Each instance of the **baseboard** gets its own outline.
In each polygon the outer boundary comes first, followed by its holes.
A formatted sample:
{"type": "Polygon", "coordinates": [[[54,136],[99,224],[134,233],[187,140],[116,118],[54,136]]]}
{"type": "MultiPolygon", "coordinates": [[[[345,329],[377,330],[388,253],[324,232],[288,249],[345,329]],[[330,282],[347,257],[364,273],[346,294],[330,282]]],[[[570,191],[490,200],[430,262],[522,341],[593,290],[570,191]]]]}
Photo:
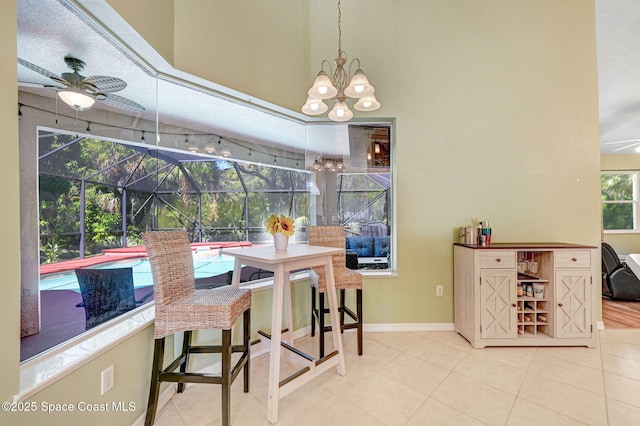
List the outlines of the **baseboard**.
{"type": "Polygon", "coordinates": [[[366,332],[413,332],[436,331],[454,331],[454,323],[393,323],[391,324],[364,324],[363,329],[366,332]]]}

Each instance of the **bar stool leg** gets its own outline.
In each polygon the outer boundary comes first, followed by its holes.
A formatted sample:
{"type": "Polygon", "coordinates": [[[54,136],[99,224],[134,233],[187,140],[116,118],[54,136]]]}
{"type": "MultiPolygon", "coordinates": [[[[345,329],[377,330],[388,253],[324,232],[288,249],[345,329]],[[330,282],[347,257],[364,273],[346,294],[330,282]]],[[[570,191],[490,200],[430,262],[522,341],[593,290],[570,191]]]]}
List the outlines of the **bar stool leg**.
{"type": "Polygon", "coordinates": [[[162,369],[162,365],[164,356],[165,337],[159,339],[155,339],[154,346],[154,352],[151,375],[149,396],[148,401],[145,420],[145,426],[151,426],[154,422],[156,413],[160,387],[159,376],[162,369]]]}
{"type": "Polygon", "coordinates": [[[221,379],[222,391],[222,422],[223,426],[228,426],[230,423],[230,374],[231,354],[232,350],[231,343],[231,330],[224,329],[226,330],[222,330],[222,345],[221,349],[222,361],[221,379]]]}
{"type": "Polygon", "coordinates": [[[340,319],[341,333],[344,333],[345,315],[345,289],[340,289],[340,309],[339,307],[340,313],[340,319]]]}
{"type": "Polygon", "coordinates": [[[316,307],[316,288],[315,286],[311,286],[311,337],[315,336],[315,324],[317,316],[316,307]]]}
{"type": "Polygon", "coordinates": [[[247,393],[249,392],[250,377],[250,348],[251,344],[250,339],[250,329],[251,331],[250,323],[251,313],[249,308],[243,313],[243,332],[244,346],[243,351],[247,354],[247,358],[246,362],[244,366],[243,376],[244,386],[244,392],[247,393]]]}
{"type": "Polygon", "coordinates": [[[324,296],[325,292],[319,292],[318,299],[319,297],[319,307],[318,311],[319,323],[319,328],[318,326],[319,334],[320,358],[325,356],[325,319],[324,296]]]}
{"type": "Polygon", "coordinates": [[[358,354],[360,357],[363,353],[363,321],[362,317],[363,313],[362,302],[362,289],[356,289],[356,304],[358,323],[357,328],[358,350],[358,354]]]}
{"type": "MultiPolygon", "coordinates": [[[[190,353],[192,331],[184,331],[183,335],[182,356],[184,357],[180,367],[180,371],[184,374],[187,370],[190,353]]],[[[181,393],[184,391],[186,384],[183,382],[179,382],[177,386],[177,393],[181,393]]]]}

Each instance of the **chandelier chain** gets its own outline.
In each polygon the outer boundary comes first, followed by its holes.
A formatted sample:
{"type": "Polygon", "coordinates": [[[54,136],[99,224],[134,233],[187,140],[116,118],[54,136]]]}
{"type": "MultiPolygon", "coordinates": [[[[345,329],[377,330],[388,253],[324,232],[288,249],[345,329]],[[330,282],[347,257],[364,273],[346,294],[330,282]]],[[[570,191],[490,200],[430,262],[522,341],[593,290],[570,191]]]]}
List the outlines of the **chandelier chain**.
{"type": "Polygon", "coordinates": [[[341,0],[339,0],[338,3],[338,57],[342,57],[341,39],[342,35],[341,28],[341,0]]]}

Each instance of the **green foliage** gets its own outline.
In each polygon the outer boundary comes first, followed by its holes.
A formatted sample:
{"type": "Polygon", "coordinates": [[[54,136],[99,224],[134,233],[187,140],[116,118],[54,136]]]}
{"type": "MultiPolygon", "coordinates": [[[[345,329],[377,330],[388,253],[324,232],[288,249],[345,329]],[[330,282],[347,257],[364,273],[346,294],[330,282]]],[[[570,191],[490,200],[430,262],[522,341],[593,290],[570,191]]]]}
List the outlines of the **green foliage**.
{"type": "Polygon", "coordinates": [[[601,197],[603,202],[602,207],[603,229],[608,230],[613,230],[634,229],[634,201],[635,174],[631,173],[611,173],[609,174],[601,174],[601,197]]]}
{"type": "Polygon", "coordinates": [[[44,244],[41,248],[45,258],[44,263],[53,263],[59,261],[60,258],[61,250],[57,243],[53,243],[49,242],[49,243],[44,244]]]}
{"type": "Polygon", "coordinates": [[[626,173],[617,173],[613,174],[601,174],[601,181],[602,201],[612,201],[633,200],[634,190],[634,175],[626,173]]]}
{"type": "Polygon", "coordinates": [[[154,227],[186,229],[196,238],[228,240],[244,240],[248,234],[258,238],[264,227],[264,221],[269,214],[278,213],[308,221],[311,199],[305,188],[306,174],[294,171],[266,166],[241,164],[223,160],[184,163],[179,167],[168,167],[164,160],[143,155],[127,146],[104,140],[41,132],[39,150],[43,155],[39,163],[40,175],[40,236],[43,247],[48,244],[51,259],[56,252],[77,252],[80,242],[80,200],[84,178],[85,254],[95,254],[105,248],[123,246],[122,187],[127,182],[135,182],[135,188],[127,188],[126,207],[127,245],[141,245],[141,231],[154,227]]]}

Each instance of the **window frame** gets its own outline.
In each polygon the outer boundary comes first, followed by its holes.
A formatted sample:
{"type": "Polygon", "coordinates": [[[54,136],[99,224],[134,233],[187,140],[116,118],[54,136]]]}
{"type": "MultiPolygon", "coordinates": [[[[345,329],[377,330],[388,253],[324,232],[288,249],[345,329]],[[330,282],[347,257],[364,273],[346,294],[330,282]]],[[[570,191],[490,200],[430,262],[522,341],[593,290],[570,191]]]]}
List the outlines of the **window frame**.
{"type": "MultiPolygon", "coordinates": [[[[633,189],[632,190],[632,200],[605,200],[601,198],[601,213],[602,233],[608,234],[640,233],[640,210],[638,207],[640,200],[640,170],[601,170],[600,176],[607,175],[630,175],[632,180],[633,189]],[[604,229],[604,205],[608,204],[631,204],[633,212],[632,214],[633,224],[631,229],[604,229]]],[[[602,193],[602,179],[601,181],[601,195],[602,193]]]]}

